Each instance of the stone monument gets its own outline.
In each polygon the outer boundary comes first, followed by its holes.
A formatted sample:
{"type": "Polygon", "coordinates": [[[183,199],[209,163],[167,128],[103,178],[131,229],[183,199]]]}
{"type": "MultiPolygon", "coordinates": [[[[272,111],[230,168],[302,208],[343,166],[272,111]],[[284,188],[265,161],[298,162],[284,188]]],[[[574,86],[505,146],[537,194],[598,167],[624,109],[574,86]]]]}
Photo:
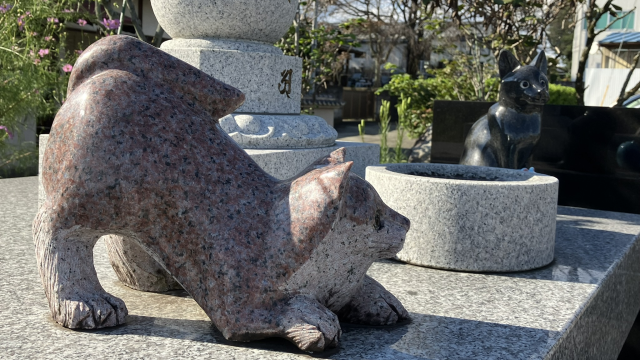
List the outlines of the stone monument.
{"type": "Polygon", "coordinates": [[[242,148],[300,148],[333,146],[338,134],[321,117],[300,114],[302,63],[300,58],[283,55],[282,51],[273,45],[286,33],[292,23],[297,7],[297,1],[283,0],[265,0],[258,2],[253,0],[219,1],[152,0],[152,7],[159,22],[172,39],[161,44],[162,50],[243,91],[246,97],[245,103],[232,114],[221,119],[220,125],[242,148]]]}
{"type": "Polygon", "coordinates": [[[127,36],[111,36],[94,43],[79,58],[70,77],[67,100],[56,116],[41,166],[45,197],[32,226],[37,263],[53,319],[63,326],[76,329],[94,329],[124,324],[128,309],[122,300],[106,292],[99,283],[93,263],[93,247],[101,236],[114,235],[143,249],[188,292],[228,340],[245,341],[282,336],[307,352],[337,346],[341,333],[339,320],[360,324],[389,325],[408,318],[408,313],[396,298],[366,274],[374,260],[391,257],[401,249],[410,221],[384,204],[371,185],[349,172],[353,163],[344,161],[344,149],[332,152],[289,180],[280,181],[266,173],[215,122],[238,107],[245,99],[240,91],[145,43],[127,36]]]}
{"type": "Polygon", "coordinates": [[[287,32],[293,21],[298,5],[298,0],[240,0],[228,1],[176,0],[152,0],[151,4],[159,23],[173,39],[163,43],[161,49],[214,77],[241,90],[246,96],[246,102],[233,113],[219,120],[221,127],[267,172],[279,178],[286,178],[294,175],[320,156],[324,156],[339,147],[348,147],[347,159],[354,161],[354,171],[364,178],[365,166],[379,164],[379,145],[336,141],[337,132],[320,117],[300,114],[302,70],[302,62],[300,58],[283,55],[282,51],[273,45],[287,32]]]}

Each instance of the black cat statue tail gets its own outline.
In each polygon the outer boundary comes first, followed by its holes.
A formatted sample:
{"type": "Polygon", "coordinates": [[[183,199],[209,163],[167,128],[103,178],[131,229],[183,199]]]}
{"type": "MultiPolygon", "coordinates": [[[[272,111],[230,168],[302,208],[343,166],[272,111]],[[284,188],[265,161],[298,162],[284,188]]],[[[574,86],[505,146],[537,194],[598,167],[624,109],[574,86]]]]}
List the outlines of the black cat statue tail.
{"type": "Polygon", "coordinates": [[[464,165],[485,166],[518,169],[526,168],[530,166],[532,154],[539,139],[541,128],[541,115],[543,106],[549,99],[547,72],[547,60],[544,52],[540,52],[530,65],[522,66],[512,53],[503,49],[499,57],[499,68],[501,80],[499,97],[499,101],[490,108],[487,114],[474,123],[465,141],[464,148],[460,163],[464,165]]]}

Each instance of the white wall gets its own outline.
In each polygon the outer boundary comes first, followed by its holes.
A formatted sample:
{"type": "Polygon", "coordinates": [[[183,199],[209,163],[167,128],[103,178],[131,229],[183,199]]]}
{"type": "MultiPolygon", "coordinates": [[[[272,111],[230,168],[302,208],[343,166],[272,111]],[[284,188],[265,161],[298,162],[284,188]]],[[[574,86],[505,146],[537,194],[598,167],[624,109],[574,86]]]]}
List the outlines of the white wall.
{"type": "MultiPolygon", "coordinates": [[[[590,68],[585,70],[585,84],[588,84],[588,87],[585,91],[585,105],[590,106],[610,106],[617,101],[621,89],[630,70],[626,69],[602,69],[590,68]]],[[[635,70],[626,90],[628,90],[637,84],[640,79],[640,69],[635,70]]]]}

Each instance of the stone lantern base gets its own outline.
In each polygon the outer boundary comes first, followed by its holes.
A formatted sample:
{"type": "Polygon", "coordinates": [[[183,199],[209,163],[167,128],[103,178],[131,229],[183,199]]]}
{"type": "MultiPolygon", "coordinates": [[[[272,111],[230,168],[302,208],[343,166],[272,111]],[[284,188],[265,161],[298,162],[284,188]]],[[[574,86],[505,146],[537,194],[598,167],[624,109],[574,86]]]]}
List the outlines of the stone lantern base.
{"type": "Polygon", "coordinates": [[[333,146],[338,134],[322,117],[300,114],[301,85],[302,77],[302,59],[283,55],[281,50],[272,45],[254,41],[240,40],[226,40],[210,38],[200,39],[173,39],[162,44],[161,49],[214,77],[241,90],[246,96],[245,103],[232,114],[220,119],[220,125],[242,148],[267,149],[309,148],[333,146]]]}

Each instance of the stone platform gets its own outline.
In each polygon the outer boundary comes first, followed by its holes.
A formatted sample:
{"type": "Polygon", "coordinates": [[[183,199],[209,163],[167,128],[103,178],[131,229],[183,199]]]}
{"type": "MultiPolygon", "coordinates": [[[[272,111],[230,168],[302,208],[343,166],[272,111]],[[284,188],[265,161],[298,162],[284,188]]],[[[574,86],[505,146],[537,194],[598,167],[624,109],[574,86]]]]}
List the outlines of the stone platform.
{"type": "Polygon", "coordinates": [[[410,313],[414,322],[407,325],[388,328],[363,328],[344,325],[340,348],[327,353],[308,355],[283,340],[271,339],[245,344],[231,343],[224,340],[202,311],[188,295],[182,292],[163,294],[137,292],[121,285],[109,265],[104,245],[101,241],[95,248],[96,269],[104,289],[126,301],[129,310],[128,323],[120,327],[97,331],[74,331],[63,328],[52,322],[37,272],[30,226],[36,212],[38,183],[36,177],[0,180],[0,359],[52,358],[75,359],[149,359],[154,358],[209,359],[301,359],[316,356],[338,359],[615,359],[623,343],[640,306],[640,216],[562,207],[558,211],[555,261],[543,268],[522,273],[476,274],[430,269],[388,261],[375,263],[368,272],[398,297],[410,313]]]}

